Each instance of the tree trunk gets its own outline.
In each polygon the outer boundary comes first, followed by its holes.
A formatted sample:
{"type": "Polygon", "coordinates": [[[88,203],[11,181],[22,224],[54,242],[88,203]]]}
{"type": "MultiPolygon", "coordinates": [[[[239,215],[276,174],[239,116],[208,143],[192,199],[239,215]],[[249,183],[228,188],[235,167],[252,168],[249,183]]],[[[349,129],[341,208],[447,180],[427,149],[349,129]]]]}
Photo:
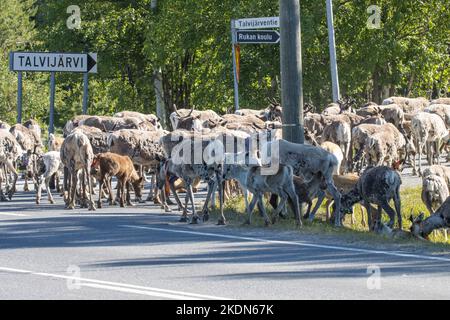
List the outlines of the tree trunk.
{"type": "Polygon", "coordinates": [[[167,117],[165,105],[164,100],[164,94],[163,90],[162,77],[161,68],[159,68],[158,71],[155,71],[154,76],[154,85],[156,101],[156,114],[160,121],[164,129],[166,129],[167,117]]]}

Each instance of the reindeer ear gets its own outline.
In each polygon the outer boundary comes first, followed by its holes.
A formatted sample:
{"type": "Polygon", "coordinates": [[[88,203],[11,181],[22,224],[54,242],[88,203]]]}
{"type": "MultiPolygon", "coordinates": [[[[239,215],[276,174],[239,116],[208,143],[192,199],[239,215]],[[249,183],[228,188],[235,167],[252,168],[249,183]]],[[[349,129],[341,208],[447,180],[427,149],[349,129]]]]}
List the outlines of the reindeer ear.
{"type": "Polygon", "coordinates": [[[423,221],[424,218],[424,214],[425,213],[421,212],[418,217],[417,219],[419,222],[423,221]]]}

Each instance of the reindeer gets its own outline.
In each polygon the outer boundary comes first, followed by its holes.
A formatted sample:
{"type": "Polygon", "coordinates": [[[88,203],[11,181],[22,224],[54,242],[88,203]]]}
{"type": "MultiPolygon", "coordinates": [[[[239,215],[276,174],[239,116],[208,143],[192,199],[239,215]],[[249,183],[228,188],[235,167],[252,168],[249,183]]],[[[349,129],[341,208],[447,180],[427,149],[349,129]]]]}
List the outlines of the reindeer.
{"type": "MultiPolygon", "coordinates": [[[[293,143],[280,139],[280,140],[268,142],[265,146],[263,144],[263,150],[271,150],[271,154],[269,158],[263,151],[263,163],[270,163],[273,167],[277,164],[288,165],[292,166],[294,174],[298,176],[303,177],[305,181],[309,181],[320,172],[325,182],[328,191],[332,195],[339,215],[340,211],[341,196],[334,184],[332,176],[338,164],[336,157],[320,147],[293,143]]],[[[341,225],[341,220],[339,216],[335,222],[336,227],[341,225]]]]}
{"type": "Polygon", "coordinates": [[[382,208],[388,214],[390,219],[388,227],[392,228],[395,222],[395,216],[397,215],[400,230],[402,227],[400,192],[401,178],[397,171],[385,166],[379,166],[366,169],[361,176],[354,188],[342,196],[342,207],[341,215],[351,213],[353,205],[358,202],[362,202],[367,211],[368,217],[369,230],[374,231],[377,224],[372,221],[371,203],[378,205],[378,211],[376,217],[376,222],[381,220],[381,212],[382,208]],[[395,207],[395,211],[390,207],[389,202],[392,198],[394,201],[395,207]]]}
{"type": "Polygon", "coordinates": [[[47,194],[48,200],[51,204],[54,204],[54,200],[50,188],[50,181],[53,176],[56,175],[57,185],[59,185],[59,172],[63,169],[60,157],[60,151],[49,151],[41,156],[38,160],[38,167],[39,181],[36,194],[36,204],[40,204],[43,185],[45,185],[46,190],[47,194]]]}
{"type": "MultiPolygon", "coordinates": [[[[418,156],[419,170],[418,172],[420,176],[422,174],[421,155],[425,145],[427,148],[427,160],[430,165],[434,164],[435,154],[437,158],[437,164],[440,164],[440,149],[442,140],[448,136],[448,131],[445,126],[444,122],[438,115],[425,112],[419,112],[411,119],[412,127],[412,132],[418,156]]],[[[413,174],[416,174],[415,165],[415,158],[414,163],[413,174]]]]}
{"type": "Polygon", "coordinates": [[[201,132],[205,128],[215,127],[222,119],[217,113],[211,110],[200,111],[194,110],[194,106],[190,109],[177,109],[175,105],[174,106],[175,111],[171,113],[169,117],[173,130],[180,129],[191,131],[201,132]]]}
{"type": "MultiPolygon", "coordinates": [[[[10,201],[16,190],[16,185],[18,174],[14,166],[14,163],[24,152],[20,145],[15,138],[9,131],[4,129],[0,129],[0,166],[4,168],[5,177],[8,169],[13,175],[13,179],[12,186],[6,191],[10,201]]],[[[2,189],[3,176],[4,175],[0,174],[0,201],[7,201],[2,189]]]]}
{"type": "Polygon", "coordinates": [[[75,197],[78,180],[78,176],[81,170],[84,177],[80,182],[83,190],[83,196],[84,200],[87,199],[86,184],[89,190],[89,210],[95,210],[95,205],[92,199],[93,192],[92,187],[90,171],[94,155],[91,145],[87,136],[81,132],[73,132],[66,137],[61,148],[60,157],[64,165],[64,190],[67,191],[67,197],[65,193],[65,201],[67,209],[75,209],[75,197]],[[85,183],[84,178],[88,181],[85,183]]]}
{"type": "Polygon", "coordinates": [[[420,213],[415,219],[411,214],[410,219],[412,224],[410,228],[411,233],[417,237],[421,239],[428,239],[429,234],[434,230],[442,228],[450,228],[450,197],[447,197],[443,204],[431,215],[428,218],[424,219],[424,212],[420,213]]]}
{"type": "MultiPolygon", "coordinates": [[[[99,179],[100,184],[99,189],[102,190],[103,185],[106,181],[106,186],[109,192],[109,201],[110,205],[114,204],[112,193],[112,189],[110,177],[116,176],[118,180],[118,192],[120,207],[125,207],[125,188],[127,192],[126,197],[127,204],[131,206],[129,184],[131,183],[136,194],[139,196],[141,192],[141,186],[143,183],[143,177],[139,177],[135,169],[131,160],[128,156],[123,156],[113,153],[107,152],[98,154],[93,159],[91,167],[91,173],[99,179]]],[[[99,198],[97,204],[98,208],[102,208],[101,197],[101,192],[99,192],[99,198]]]]}

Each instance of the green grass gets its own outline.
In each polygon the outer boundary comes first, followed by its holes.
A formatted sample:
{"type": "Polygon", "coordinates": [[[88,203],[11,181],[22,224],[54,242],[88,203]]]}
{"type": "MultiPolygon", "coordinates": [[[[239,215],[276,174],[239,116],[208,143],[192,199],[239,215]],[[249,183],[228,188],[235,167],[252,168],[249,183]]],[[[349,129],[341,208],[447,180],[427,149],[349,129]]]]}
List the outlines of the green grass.
{"type": "MultiPolygon", "coordinates": [[[[347,215],[344,220],[345,228],[337,228],[325,221],[325,215],[326,209],[323,203],[317,214],[314,222],[303,221],[304,226],[300,229],[297,227],[292,213],[288,219],[280,219],[274,224],[269,227],[274,230],[297,231],[307,234],[336,235],[341,235],[343,239],[351,241],[373,243],[374,241],[378,243],[391,242],[395,241],[398,244],[440,247],[448,249],[449,240],[446,244],[443,232],[430,235],[431,245],[414,239],[393,239],[389,237],[367,232],[368,228],[362,224],[361,206],[359,204],[355,205],[355,224],[351,225],[351,216],[347,215]]],[[[253,213],[252,220],[252,225],[248,226],[242,225],[246,220],[245,206],[243,197],[234,197],[225,202],[224,212],[228,225],[249,228],[264,228],[264,221],[260,216],[256,208],[253,213]]],[[[415,187],[401,191],[402,212],[403,222],[403,230],[409,230],[411,224],[409,218],[412,210],[414,216],[423,211],[428,217],[428,212],[421,199],[421,187],[415,187]]],[[[211,212],[214,221],[220,213],[216,209],[211,212]]],[[[272,212],[267,202],[265,206],[270,217],[272,212]]],[[[383,212],[383,221],[386,222],[389,220],[387,215],[383,212]]],[[[365,220],[367,221],[367,214],[364,209],[365,220]]],[[[393,203],[390,204],[393,208],[393,203]]]]}

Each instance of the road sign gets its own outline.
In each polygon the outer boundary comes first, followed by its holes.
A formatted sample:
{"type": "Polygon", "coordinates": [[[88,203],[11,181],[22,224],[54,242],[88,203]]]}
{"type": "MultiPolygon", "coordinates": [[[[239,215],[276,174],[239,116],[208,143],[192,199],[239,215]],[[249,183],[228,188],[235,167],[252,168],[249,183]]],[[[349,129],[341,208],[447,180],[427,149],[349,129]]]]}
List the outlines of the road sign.
{"type": "Polygon", "coordinates": [[[236,43],[253,43],[255,44],[260,43],[275,44],[280,41],[280,35],[278,31],[272,30],[237,30],[236,35],[236,43]]]}
{"type": "Polygon", "coordinates": [[[61,53],[39,52],[12,52],[10,56],[10,71],[17,71],[48,72],[66,72],[97,73],[97,53],[61,53]]]}
{"type": "Polygon", "coordinates": [[[235,20],[235,28],[238,29],[254,29],[275,28],[279,28],[279,17],[264,17],[260,18],[251,18],[241,19],[235,20]]]}

